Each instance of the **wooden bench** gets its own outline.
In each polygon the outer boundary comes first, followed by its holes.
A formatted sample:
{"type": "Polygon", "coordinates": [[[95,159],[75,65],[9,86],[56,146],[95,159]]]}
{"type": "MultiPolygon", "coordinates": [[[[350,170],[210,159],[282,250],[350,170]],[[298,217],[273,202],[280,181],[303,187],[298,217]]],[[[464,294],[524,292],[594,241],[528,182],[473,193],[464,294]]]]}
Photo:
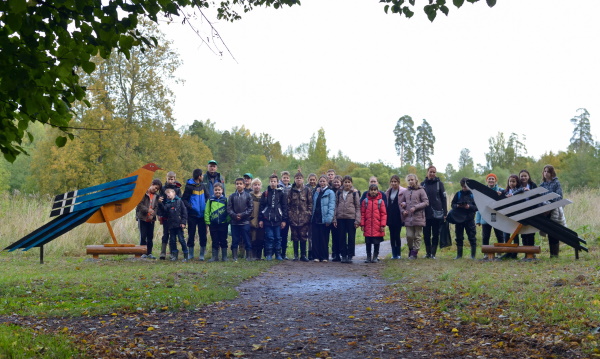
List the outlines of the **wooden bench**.
{"type": "Polygon", "coordinates": [[[117,245],[111,244],[104,245],[88,245],[86,248],[86,254],[91,254],[94,259],[99,259],[99,255],[127,255],[131,254],[135,255],[135,258],[141,258],[141,256],[147,253],[147,248],[145,245],[121,244],[117,245]]]}
{"type": "Polygon", "coordinates": [[[488,260],[495,260],[495,253],[523,253],[526,255],[525,259],[534,259],[536,254],[540,254],[541,250],[540,246],[521,246],[514,244],[501,243],[497,243],[494,245],[482,245],[482,253],[486,254],[488,260]]]}

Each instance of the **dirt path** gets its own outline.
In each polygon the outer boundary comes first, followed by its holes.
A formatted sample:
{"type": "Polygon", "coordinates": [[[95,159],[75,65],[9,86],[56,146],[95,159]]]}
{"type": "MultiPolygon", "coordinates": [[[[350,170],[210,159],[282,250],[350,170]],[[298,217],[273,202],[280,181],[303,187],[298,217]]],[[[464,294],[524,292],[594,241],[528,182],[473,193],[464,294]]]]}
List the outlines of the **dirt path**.
{"type": "MultiPolygon", "coordinates": [[[[1,319],[46,330],[68,330],[87,342],[89,353],[92,357],[116,358],[120,357],[229,358],[414,358],[418,357],[461,358],[508,358],[543,357],[552,354],[551,349],[537,347],[534,342],[502,336],[478,327],[462,326],[457,322],[460,334],[451,332],[453,327],[439,323],[440,313],[431,312],[420,303],[408,300],[402,293],[394,295],[381,277],[382,263],[364,264],[364,249],[359,247],[353,264],[284,261],[258,277],[246,282],[239,287],[240,296],[232,301],[216,303],[193,312],[141,314],[87,318],[34,320],[26,318],[1,319]]],[[[577,357],[561,351],[560,357],[577,357]]],[[[389,250],[389,244],[382,248],[382,254],[389,250]]]]}

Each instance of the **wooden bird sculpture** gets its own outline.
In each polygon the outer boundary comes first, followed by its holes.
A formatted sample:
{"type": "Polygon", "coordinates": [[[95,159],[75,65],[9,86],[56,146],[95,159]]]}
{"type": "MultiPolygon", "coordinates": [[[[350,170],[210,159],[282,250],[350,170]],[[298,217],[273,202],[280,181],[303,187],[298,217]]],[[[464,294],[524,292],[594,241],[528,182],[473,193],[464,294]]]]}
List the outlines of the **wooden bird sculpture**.
{"type": "Polygon", "coordinates": [[[583,245],[587,242],[578,236],[576,232],[553,221],[543,214],[549,211],[573,203],[566,199],[558,199],[558,195],[541,187],[530,191],[525,195],[506,197],[502,196],[482,183],[470,179],[466,181],[467,185],[472,192],[478,209],[484,220],[493,227],[512,234],[509,243],[518,234],[534,233],[539,230],[554,235],[561,241],[575,249],[577,257],[579,250],[588,251],[583,245]]]}
{"type": "Polygon", "coordinates": [[[11,251],[18,249],[26,251],[34,247],[40,247],[83,223],[106,223],[113,241],[112,246],[131,246],[129,245],[120,245],[117,241],[111,226],[110,221],[121,217],[133,210],[141,200],[151,184],[155,171],[162,169],[153,163],[149,163],[122,179],[58,195],[55,198],[50,217],[58,216],[53,220],[22,238],[4,249],[11,251]]]}

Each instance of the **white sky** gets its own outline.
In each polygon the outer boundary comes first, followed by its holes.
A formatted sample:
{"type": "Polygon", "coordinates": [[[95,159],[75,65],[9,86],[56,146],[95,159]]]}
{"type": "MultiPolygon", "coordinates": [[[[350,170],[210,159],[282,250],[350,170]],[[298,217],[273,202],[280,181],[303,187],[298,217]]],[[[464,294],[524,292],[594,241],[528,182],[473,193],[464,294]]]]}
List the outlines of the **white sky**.
{"type": "MultiPolygon", "coordinates": [[[[285,148],[307,142],[320,127],[324,128],[331,156],[340,150],[354,161],[365,162],[381,161],[396,166],[400,164],[395,151],[393,130],[400,116],[411,115],[417,128],[425,118],[432,126],[436,141],[433,162],[441,172],[451,162],[456,168],[461,148],[468,148],[476,164],[484,164],[489,138],[500,132],[525,135],[528,154],[537,158],[545,152],[567,149],[573,128],[570,120],[582,106],[590,112],[592,133],[597,141],[600,130],[596,120],[600,115],[600,27],[600,1],[500,0],[494,8],[489,8],[483,0],[475,4],[466,3],[458,10],[449,1],[450,13],[448,17],[440,13],[432,24],[421,9],[426,2],[419,1],[412,19],[384,13],[382,4],[375,0],[302,0],[302,5],[283,9],[257,8],[235,23],[215,22],[215,26],[238,62],[225,51],[222,57],[214,55],[189,28],[174,24],[163,26],[184,61],[177,73],[186,83],[174,87],[176,95],[175,117],[179,125],[189,125],[195,120],[211,119],[220,131],[243,125],[255,133],[267,132],[285,148]]],[[[198,20],[196,26],[206,29],[198,20]]]]}

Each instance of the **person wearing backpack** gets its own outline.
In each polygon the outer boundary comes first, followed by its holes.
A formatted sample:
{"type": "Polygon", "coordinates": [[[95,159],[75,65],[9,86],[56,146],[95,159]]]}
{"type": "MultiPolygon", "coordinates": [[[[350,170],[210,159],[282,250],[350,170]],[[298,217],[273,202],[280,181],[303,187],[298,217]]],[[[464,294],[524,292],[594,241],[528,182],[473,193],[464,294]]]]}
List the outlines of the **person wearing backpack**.
{"type": "Polygon", "coordinates": [[[354,190],[352,177],[347,175],[343,179],[343,187],[338,190],[336,194],[336,203],[333,222],[334,227],[338,228],[338,234],[337,238],[333,238],[333,241],[337,241],[337,247],[341,256],[341,263],[352,263],[352,259],[355,254],[355,248],[356,228],[360,227],[361,219],[360,200],[358,192],[354,190]]]}
{"type": "Polygon", "coordinates": [[[310,223],[310,219],[312,212],[312,189],[304,185],[304,176],[299,170],[294,177],[294,183],[287,197],[288,221],[291,233],[291,238],[293,243],[294,261],[299,261],[308,262],[307,253],[307,246],[310,223]]]}
{"type": "Polygon", "coordinates": [[[475,214],[478,210],[472,193],[466,185],[467,177],[460,179],[461,190],[456,193],[453,198],[451,204],[453,211],[453,218],[455,222],[455,231],[457,250],[456,260],[462,258],[463,250],[464,232],[466,232],[471,246],[471,258],[475,260],[476,250],[476,237],[475,214]]]}
{"type": "Polygon", "coordinates": [[[361,203],[360,209],[361,211],[361,228],[364,234],[365,238],[367,258],[364,263],[375,263],[379,261],[378,257],[379,253],[380,243],[384,240],[385,232],[385,227],[387,223],[387,210],[381,194],[376,184],[371,184],[369,187],[368,194],[361,203]],[[373,254],[371,257],[371,247],[374,246],[373,254]]]}
{"type": "Polygon", "coordinates": [[[447,207],[447,198],[444,186],[440,178],[436,176],[437,172],[436,167],[432,165],[427,169],[427,174],[426,178],[421,184],[427,194],[429,201],[429,205],[425,210],[426,220],[426,224],[423,230],[423,239],[426,250],[426,254],[425,258],[435,259],[436,254],[439,244],[440,230],[446,217],[448,212],[447,207]]]}

